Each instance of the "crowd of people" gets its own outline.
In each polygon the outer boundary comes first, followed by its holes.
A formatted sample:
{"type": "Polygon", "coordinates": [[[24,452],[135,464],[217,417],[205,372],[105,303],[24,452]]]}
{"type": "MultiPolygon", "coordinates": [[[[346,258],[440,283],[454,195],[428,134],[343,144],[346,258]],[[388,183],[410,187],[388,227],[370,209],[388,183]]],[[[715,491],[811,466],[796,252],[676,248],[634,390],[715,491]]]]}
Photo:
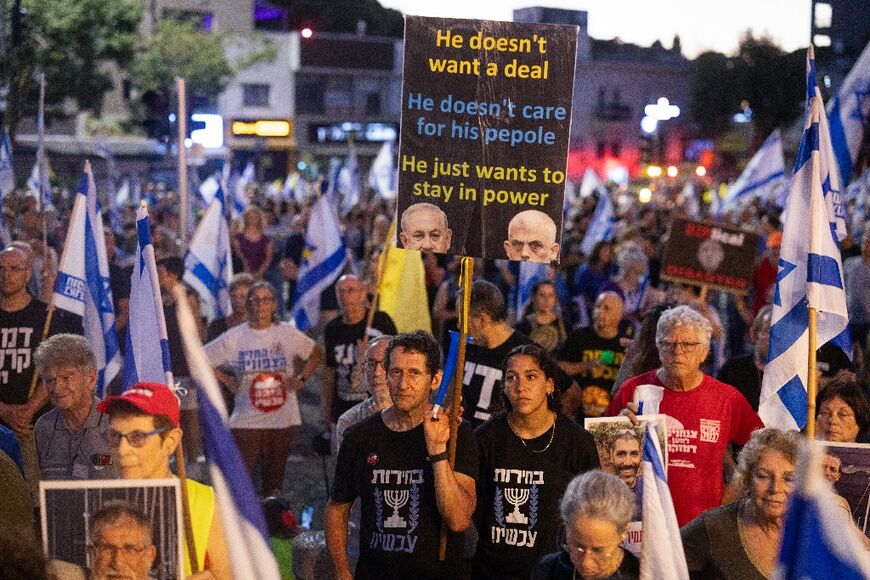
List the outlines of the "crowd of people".
{"type": "MultiPolygon", "coordinates": [[[[198,316],[204,349],[231,409],[229,427],[259,493],[274,505],[295,474],[287,459],[302,417],[297,392],[306,387],[320,389],[321,430],[330,436],[336,467],[325,513],[327,549],[337,578],[639,578],[640,561],[625,541],[630,522],[642,520],[641,442],[631,428],[618,431],[602,452],[584,426],[585,418],[625,416],[628,427],[637,422],[636,389],[650,384],[663,389],[659,410],[667,416],[668,479],[690,573],[697,578],[770,578],[785,510],[805,444],[798,434],[765,428],[758,414],[781,235],[780,210],[757,199],[724,220],[742,228],[764,232],[746,297],[664,281],[660,275],[668,224],[685,209],[664,195],[654,205],[620,204],[613,239],[599,240],[587,256],[581,250],[596,205],[595,195],[574,202],[566,212],[561,242],[546,247],[540,260],[523,243],[505,243],[505,252],[518,261],[476,260],[467,319],[470,336],[461,376],[462,410],[454,457],[449,454],[450,421],[433,408],[433,395],[441,383],[449,330],[456,330],[462,294],[456,256],[434,253],[450,246],[451,229],[431,218],[410,234],[422,212],[402,216],[401,245],[421,244],[432,329],[400,333],[390,314],[370,308],[376,293],[376,253],[383,247],[395,202],[372,197],[341,218],[348,260],[341,277],[321,294],[320,324],[304,333],[288,323],[305,248],[310,202],[270,198],[266,189],[251,184],[249,205],[233,224],[232,314],[212,321],[198,316]],[[545,261],[557,257],[520,305],[520,260],[545,261]],[[355,518],[358,539],[347,538],[355,518]],[[616,475],[600,471],[605,461],[616,475]]],[[[181,441],[192,462],[203,453],[196,417],[197,393],[180,340],[173,290],[185,282],[175,193],[149,184],[142,193],[148,198],[173,371],[180,390],[143,382],[122,393],[116,380],[102,401],[95,394],[98,366],[77,317],[57,310],[44,333],[70,199],[56,196],[55,213],[41,216],[30,197],[16,194],[5,199],[9,242],[0,253],[0,471],[0,499],[33,493],[40,480],[149,479],[173,477],[172,457],[181,441]]],[[[817,438],[839,442],[866,442],[870,436],[870,367],[865,358],[870,320],[870,231],[859,214],[851,236],[841,243],[854,352],[827,345],[818,352],[817,438]]],[[[155,559],[149,522],[128,505],[93,515],[89,578],[146,577],[155,559]],[[113,528],[138,536],[118,545],[113,528]]],[[[229,556],[212,488],[187,478],[196,549],[199,578],[231,578],[229,556]]],[[[136,240],[133,207],[106,221],[106,241],[118,334],[123,338],[129,315],[130,279],[136,240]]],[[[30,532],[0,530],[0,566],[25,565],[27,549],[7,549],[25,542],[30,532]]],[[[62,561],[27,576],[65,578],[62,561]]],[[[188,286],[187,299],[197,316],[201,297],[188,286]]],[[[839,479],[839,464],[825,465],[829,482],[839,479]]],[[[19,502],[7,508],[19,517],[33,506],[19,502]]]]}

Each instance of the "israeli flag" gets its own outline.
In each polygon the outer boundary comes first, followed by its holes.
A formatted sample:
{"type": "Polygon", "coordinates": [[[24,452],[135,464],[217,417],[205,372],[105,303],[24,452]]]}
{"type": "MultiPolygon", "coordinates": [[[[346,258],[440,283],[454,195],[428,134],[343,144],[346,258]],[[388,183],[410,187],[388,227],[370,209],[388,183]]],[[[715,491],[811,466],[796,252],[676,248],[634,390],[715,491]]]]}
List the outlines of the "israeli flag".
{"type": "Polygon", "coordinates": [[[218,507],[226,538],[234,578],[277,580],[281,578],[275,558],[271,550],[268,532],[258,499],[234,439],[229,431],[227,411],[217,382],[199,339],[194,319],[181,288],[176,289],[177,317],[183,344],[191,375],[199,389],[198,409],[202,440],[215,494],[215,503],[218,507]]]}
{"type": "Polygon", "coordinates": [[[739,177],[728,189],[723,205],[724,210],[730,210],[738,206],[741,202],[760,197],[774,195],[783,187],[786,182],[785,164],[781,134],[779,129],[775,129],[768,137],[749,162],[739,177]]]}
{"type": "MultiPolygon", "coordinates": [[[[823,107],[821,108],[819,118],[819,148],[820,156],[822,188],[831,221],[831,228],[839,241],[845,238],[847,234],[846,220],[847,216],[846,207],[842,199],[841,179],[836,165],[827,118],[823,107]]],[[[817,82],[813,47],[811,44],[807,53],[807,111],[809,107],[809,103],[812,98],[818,98],[822,103],[822,97],[817,82]]]]}
{"type": "Polygon", "coordinates": [[[12,164],[12,149],[8,133],[5,129],[3,133],[0,137],[0,199],[4,196],[11,194],[14,188],[14,174],[12,164]]]}
{"type": "Polygon", "coordinates": [[[599,192],[599,198],[589,226],[581,243],[581,250],[586,256],[590,256],[596,244],[601,241],[609,241],[613,239],[614,235],[615,211],[609,195],[606,190],[599,192]]]}
{"type": "Polygon", "coordinates": [[[221,189],[221,185],[216,175],[213,174],[208,177],[201,183],[197,189],[197,191],[203,202],[206,207],[210,205],[216,194],[221,189]]]}
{"type": "Polygon", "coordinates": [[[848,322],[840,253],[830,225],[831,221],[823,195],[821,156],[819,152],[821,100],[815,96],[810,103],[787,204],[780,258],[773,302],[772,324],[770,331],[768,360],[764,371],[759,413],[766,426],[790,430],[803,429],[807,419],[807,387],[809,330],[808,326],[809,306],[817,310],[817,348],[839,335],[846,329],[848,322]]]}
{"type": "Polygon", "coordinates": [[[547,278],[547,264],[526,261],[520,262],[517,290],[516,308],[517,320],[521,317],[532,297],[533,286],[539,281],[547,278]]]}
{"type": "Polygon", "coordinates": [[[296,327],[301,330],[305,330],[316,325],[319,320],[320,310],[320,294],[338,278],[344,267],[346,259],[346,250],[341,237],[338,218],[330,203],[329,195],[321,195],[313,205],[306,232],[304,258],[299,272],[292,317],[296,327]]]}
{"type": "Polygon", "coordinates": [[[370,169],[368,181],[371,188],[380,195],[381,199],[390,200],[396,197],[397,191],[397,173],[394,161],[394,143],[391,141],[385,141],[374,160],[370,169]]]}
{"type": "Polygon", "coordinates": [[[296,190],[302,186],[300,179],[300,174],[298,171],[294,171],[287,175],[284,181],[281,193],[281,198],[285,201],[292,201],[297,198],[301,202],[301,196],[297,197],[296,190]]]}
{"type": "Polygon", "coordinates": [[[232,274],[232,265],[229,230],[224,211],[224,198],[222,190],[218,189],[200,222],[191,240],[185,259],[184,281],[190,284],[204,299],[205,304],[204,313],[209,320],[229,316],[231,309],[228,287],[232,274]]]}
{"type": "Polygon", "coordinates": [[[121,359],[118,341],[103,226],[100,215],[100,209],[90,162],[86,162],[70,218],[67,234],[56,280],[53,299],[56,307],[82,316],[84,335],[94,352],[98,373],[96,395],[102,399],[106,387],[121,370],[121,359]]]}
{"type": "Polygon", "coordinates": [[[657,431],[652,421],[647,422],[642,454],[643,470],[642,483],[643,487],[642,506],[643,535],[644,539],[641,546],[641,560],[640,579],[645,580],[689,580],[689,575],[679,528],[671,495],[667,482],[657,431]]]}
{"type": "Polygon", "coordinates": [[[250,201],[246,193],[248,185],[255,181],[255,167],[253,162],[248,162],[241,175],[235,180],[233,188],[233,203],[232,208],[234,217],[241,215],[247,207],[250,201]]]}
{"type": "Polygon", "coordinates": [[[840,176],[841,183],[848,183],[858,156],[870,114],[870,43],[868,43],[837,93],[828,106],[827,112],[830,120],[830,137],[840,176]]]}
{"type": "Polygon", "coordinates": [[[358,165],[356,148],[351,143],[345,164],[340,170],[338,176],[338,185],[339,191],[342,195],[342,201],[341,210],[342,216],[347,216],[353,208],[360,202],[362,190],[360,179],[360,170],[358,165]]]}
{"type": "Polygon", "coordinates": [[[124,362],[123,388],[126,390],[139,381],[162,383],[173,388],[173,379],[169,353],[169,346],[161,296],[158,282],[154,248],[152,243],[150,221],[147,208],[147,203],[143,201],[137,212],[137,252],[131,284],[131,293],[129,301],[129,319],[124,362]]]}
{"type": "Polygon", "coordinates": [[[587,168],[584,173],[579,191],[580,199],[585,198],[597,192],[601,194],[605,193],[607,191],[603,183],[595,171],[591,168],[587,168]]]}
{"type": "Polygon", "coordinates": [[[870,579],[870,557],[862,543],[858,531],[839,506],[829,483],[823,479],[820,450],[803,451],[796,462],[796,483],[784,520],[780,548],[772,578],[776,580],[827,580],[833,578],[870,579]]]}

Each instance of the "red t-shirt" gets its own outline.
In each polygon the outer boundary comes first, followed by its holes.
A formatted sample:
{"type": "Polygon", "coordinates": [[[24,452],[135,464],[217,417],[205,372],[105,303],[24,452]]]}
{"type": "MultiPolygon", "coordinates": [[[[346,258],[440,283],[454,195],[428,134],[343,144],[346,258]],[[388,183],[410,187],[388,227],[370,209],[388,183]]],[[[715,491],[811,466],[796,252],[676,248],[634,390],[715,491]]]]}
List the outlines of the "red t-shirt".
{"type": "MultiPolygon", "coordinates": [[[[681,527],[706,510],[720,505],[725,490],[722,473],[723,459],[729,443],[744,445],[754,430],[764,425],[740,391],[705,374],[701,384],[688,392],[680,392],[665,388],[659,410],[668,416],[668,481],[678,521],[681,527]]],[[[635,387],[644,384],[663,386],[654,370],[625,381],[616,394],[606,412],[607,416],[615,416],[633,400],[635,387]]]]}

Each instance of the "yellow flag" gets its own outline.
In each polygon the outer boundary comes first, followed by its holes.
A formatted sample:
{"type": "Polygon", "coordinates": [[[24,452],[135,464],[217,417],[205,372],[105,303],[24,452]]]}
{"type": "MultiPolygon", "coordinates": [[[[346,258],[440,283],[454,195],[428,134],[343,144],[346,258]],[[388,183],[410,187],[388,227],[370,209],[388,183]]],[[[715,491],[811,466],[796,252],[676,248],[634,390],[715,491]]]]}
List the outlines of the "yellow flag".
{"type": "MultiPolygon", "coordinates": [[[[379,309],[390,315],[400,333],[420,329],[431,332],[431,321],[425,284],[425,277],[422,256],[419,251],[400,249],[390,245],[386,251],[386,257],[383,263],[379,289],[379,309]]],[[[391,240],[395,237],[394,223],[386,239],[391,240]]]]}

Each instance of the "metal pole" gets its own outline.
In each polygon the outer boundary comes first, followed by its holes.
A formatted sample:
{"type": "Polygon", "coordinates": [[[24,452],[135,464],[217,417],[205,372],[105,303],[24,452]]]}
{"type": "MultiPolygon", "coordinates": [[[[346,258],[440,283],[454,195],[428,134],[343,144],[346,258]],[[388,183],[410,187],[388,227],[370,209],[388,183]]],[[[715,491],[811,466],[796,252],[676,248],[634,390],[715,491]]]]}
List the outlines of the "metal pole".
{"type": "Polygon", "coordinates": [[[187,247],[188,217],[187,167],[185,142],[187,131],[187,111],[185,79],[176,76],[176,83],[178,102],[178,117],[177,121],[178,133],[177,143],[178,159],[178,192],[180,201],[178,226],[179,228],[178,235],[183,251],[187,247]]]}

